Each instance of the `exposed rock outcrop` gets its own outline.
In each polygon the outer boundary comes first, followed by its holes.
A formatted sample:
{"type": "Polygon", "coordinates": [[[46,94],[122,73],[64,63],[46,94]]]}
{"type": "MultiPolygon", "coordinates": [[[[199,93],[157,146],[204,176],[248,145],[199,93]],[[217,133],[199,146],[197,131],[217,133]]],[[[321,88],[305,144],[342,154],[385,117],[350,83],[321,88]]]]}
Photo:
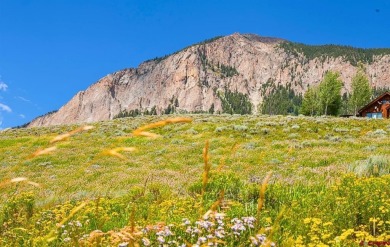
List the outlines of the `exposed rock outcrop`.
{"type": "MultiPolygon", "coordinates": [[[[213,104],[215,111],[221,111],[221,101],[217,94],[227,89],[248,95],[253,107],[254,114],[267,92],[267,87],[271,84],[289,85],[297,93],[302,93],[311,85],[319,83],[327,70],[339,71],[344,82],[344,91],[350,91],[351,80],[357,69],[356,65],[353,65],[343,57],[325,56],[308,59],[303,52],[292,53],[280,46],[285,40],[261,37],[256,35],[244,35],[236,33],[210,41],[191,46],[167,57],[150,60],[140,64],[138,68],[122,70],[104,77],[84,91],[79,92],[66,104],[56,112],[33,120],[28,126],[44,126],[98,121],[111,119],[123,110],[137,109],[144,111],[156,107],[157,113],[161,113],[173,102],[177,103],[176,111],[208,111],[213,104]]],[[[382,87],[390,85],[390,55],[383,54],[374,56],[372,61],[365,63],[366,72],[373,86],[382,87]]]]}

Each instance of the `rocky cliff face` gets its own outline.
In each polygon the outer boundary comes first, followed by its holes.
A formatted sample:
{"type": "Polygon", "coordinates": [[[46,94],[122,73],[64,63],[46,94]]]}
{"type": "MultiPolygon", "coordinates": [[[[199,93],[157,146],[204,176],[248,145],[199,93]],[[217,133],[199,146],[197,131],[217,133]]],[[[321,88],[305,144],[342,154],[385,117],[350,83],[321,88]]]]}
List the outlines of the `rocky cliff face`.
{"type": "MultiPolygon", "coordinates": [[[[207,111],[213,106],[215,111],[221,111],[222,107],[219,95],[226,90],[236,91],[248,95],[253,107],[253,112],[257,113],[257,108],[272,85],[288,85],[298,93],[302,93],[311,85],[319,83],[327,70],[339,71],[344,82],[344,91],[350,91],[351,80],[357,69],[353,64],[342,56],[321,56],[309,58],[302,52],[297,51],[292,52],[280,46],[286,41],[280,39],[266,38],[255,35],[244,35],[236,33],[234,34],[188,47],[172,55],[144,62],[138,68],[122,70],[106,76],[85,90],[78,93],[65,105],[56,112],[36,119],[30,123],[28,127],[100,121],[111,119],[123,110],[127,111],[137,109],[142,112],[155,108],[158,114],[163,113],[169,105],[176,104],[176,111],[181,112],[207,111]]],[[[373,86],[382,87],[390,85],[390,55],[381,54],[373,56],[372,61],[365,63],[366,72],[373,86]]]]}

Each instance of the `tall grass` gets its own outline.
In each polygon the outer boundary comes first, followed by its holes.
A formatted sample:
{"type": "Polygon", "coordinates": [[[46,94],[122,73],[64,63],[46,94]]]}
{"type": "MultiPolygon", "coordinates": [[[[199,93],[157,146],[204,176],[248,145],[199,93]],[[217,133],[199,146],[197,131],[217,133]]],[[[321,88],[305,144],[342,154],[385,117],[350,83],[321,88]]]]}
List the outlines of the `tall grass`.
{"type": "Polygon", "coordinates": [[[29,129],[3,132],[0,138],[1,193],[0,214],[0,246],[207,246],[349,246],[358,246],[365,241],[385,241],[390,235],[390,181],[386,146],[390,143],[386,138],[367,135],[371,130],[382,129],[387,122],[325,118],[266,117],[246,118],[239,116],[199,116],[193,120],[186,117],[159,120],[155,117],[124,119],[96,124],[92,127],[62,126],[51,129],[29,129]],[[371,145],[374,137],[376,142],[375,156],[366,147],[371,145]],[[214,131],[223,120],[227,127],[221,132],[214,131]],[[293,139],[284,130],[288,125],[296,134],[293,139]],[[256,132],[258,126],[267,126],[267,134],[256,132]],[[329,131],[337,132],[338,142],[330,138],[329,131]],[[55,201],[45,204],[46,197],[52,194],[55,201]],[[52,137],[53,132],[66,133],[52,137]],[[233,126],[246,126],[245,131],[233,126]],[[337,131],[346,128],[357,131],[337,131]],[[306,142],[311,145],[297,145],[306,142]],[[120,129],[120,137],[115,134],[120,129]]]}

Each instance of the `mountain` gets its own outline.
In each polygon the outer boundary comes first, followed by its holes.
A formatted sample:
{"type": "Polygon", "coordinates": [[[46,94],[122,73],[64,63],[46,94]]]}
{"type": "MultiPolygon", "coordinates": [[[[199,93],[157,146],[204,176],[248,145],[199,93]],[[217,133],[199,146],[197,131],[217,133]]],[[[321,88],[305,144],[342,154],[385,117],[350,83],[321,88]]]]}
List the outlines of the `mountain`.
{"type": "Polygon", "coordinates": [[[361,49],[344,46],[327,45],[321,46],[310,46],[286,41],[281,39],[257,36],[259,35],[234,33],[228,36],[218,37],[193,45],[167,56],[146,61],[137,68],[124,69],[105,76],[84,91],[79,92],[66,104],[57,111],[44,115],[33,120],[28,127],[90,122],[112,119],[124,112],[159,114],[174,112],[221,112],[227,107],[233,107],[234,101],[238,101],[252,113],[258,112],[259,106],[266,95],[274,88],[281,85],[292,89],[297,94],[305,92],[310,85],[318,84],[327,70],[339,71],[345,84],[343,91],[348,92],[359,61],[363,62],[367,74],[373,87],[384,87],[390,84],[390,49],[361,49]]]}

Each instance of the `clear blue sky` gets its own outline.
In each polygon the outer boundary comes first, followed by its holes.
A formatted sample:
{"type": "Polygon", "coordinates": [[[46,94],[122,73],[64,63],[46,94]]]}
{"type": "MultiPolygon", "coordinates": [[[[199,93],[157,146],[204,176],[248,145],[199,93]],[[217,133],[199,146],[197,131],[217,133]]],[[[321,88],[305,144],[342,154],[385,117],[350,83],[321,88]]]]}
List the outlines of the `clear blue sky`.
{"type": "Polygon", "coordinates": [[[248,0],[203,0],[165,0],[153,1],[143,0],[135,1],[113,0],[0,0],[0,128],[11,127],[25,123],[40,115],[52,110],[58,109],[75,95],[78,91],[83,90],[103,76],[124,68],[135,67],[144,60],[167,54],[199,41],[221,35],[228,35],[235,32],[256,34],[282,38],[292,41],[310,44],[337,44],[368,48],[390,47],[390,0],[248,0]]]}

